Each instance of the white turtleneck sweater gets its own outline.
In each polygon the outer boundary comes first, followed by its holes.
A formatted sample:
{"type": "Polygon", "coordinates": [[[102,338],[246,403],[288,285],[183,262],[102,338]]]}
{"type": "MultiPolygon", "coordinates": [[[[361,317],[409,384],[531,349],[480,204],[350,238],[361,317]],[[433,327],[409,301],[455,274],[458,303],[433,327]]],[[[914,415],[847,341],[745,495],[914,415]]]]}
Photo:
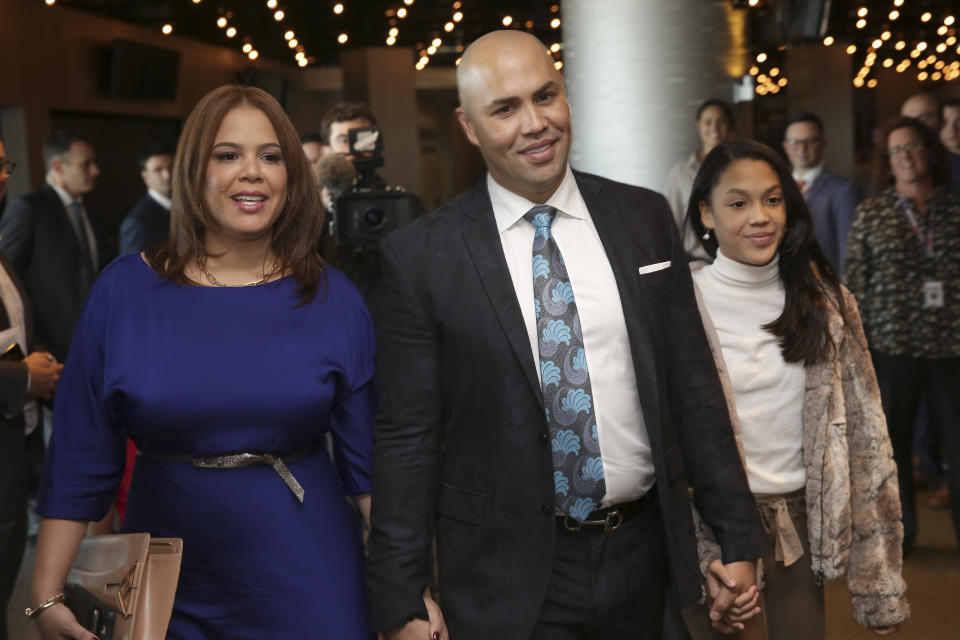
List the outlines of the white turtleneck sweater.
{"type": "Polygon", "coordinates": [[[743,264],[726,257],[718,250],[715,262],[693,274],[694,279],[717,332],[724,361],[727,367],[732,387],[734,404],[741,424],[741,436],[750,488],[756,494],[783,494],[800,489],[806,484],[802,455],[802,419],[805,385],[803,363],[788,363],[784,361],[776,336],[761,327],[780,317],[785,303],[785,293],[779,278],[778,255],[768,264],[761,266],[743,264]]]}

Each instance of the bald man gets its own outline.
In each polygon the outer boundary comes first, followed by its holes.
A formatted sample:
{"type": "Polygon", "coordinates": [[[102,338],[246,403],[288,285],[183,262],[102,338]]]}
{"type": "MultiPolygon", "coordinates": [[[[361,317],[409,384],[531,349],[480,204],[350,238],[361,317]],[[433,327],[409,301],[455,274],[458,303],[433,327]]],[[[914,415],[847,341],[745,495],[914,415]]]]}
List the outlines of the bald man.
{"type": "Polygon", "coordinates": [[[919,120],[938,135],[942,127],[941,107],[938,98],[932,94],[924,92],[913,95],[905,100],[901,108],[901,116],[911,117],[919,120]]]}
{"type": "Polygon", "coordinates": [[[753,582],[755,558],[764,552],[763,533],[734,442],[727,409],[697,310],[685,254],[665,199],[658,194],[571,170],[567,162],[571,141],[570,114],[562,79],[544,45],[528,33],[503,31],[486,34],[467,49],[457,72],[462,129],[484,157],[489,173],[472,190],[390,235],[382,245],[383,286],[377,315],[380,404],[375,429],[372,530],[369,543],[369,578],[374,626],[390,639],[660,638],[668,580],[674,605],[696,601],[702,591],[687,483],[695,487],[697,508],[720,537],[726,564],[738,585],[753,582]],[[430,598],[434,538],[436,542],[440,601],[430,598]]]}

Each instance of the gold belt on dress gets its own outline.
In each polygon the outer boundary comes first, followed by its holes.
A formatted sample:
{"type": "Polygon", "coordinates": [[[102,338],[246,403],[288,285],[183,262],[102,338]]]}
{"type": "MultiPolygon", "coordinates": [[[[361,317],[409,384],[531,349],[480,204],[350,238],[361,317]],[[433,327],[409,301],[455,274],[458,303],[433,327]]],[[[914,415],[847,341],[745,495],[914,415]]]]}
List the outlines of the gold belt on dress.
{"type": "Polygon", "coordinates": [[[310,447],[286,454],[264,453],[252,453],[244,452],[202,457],[193,457],[186,454],[170,454],[137,452],[137,454],[159,459],[179,461],[192,463],[194,467],[206,469],[230,469],[246,467],[255,464],[264,464],[273,468],[300,503],[303,503],[305,491],[284,462],[291,462],[307,456],[315,450],[315,445],[310,447]]]}

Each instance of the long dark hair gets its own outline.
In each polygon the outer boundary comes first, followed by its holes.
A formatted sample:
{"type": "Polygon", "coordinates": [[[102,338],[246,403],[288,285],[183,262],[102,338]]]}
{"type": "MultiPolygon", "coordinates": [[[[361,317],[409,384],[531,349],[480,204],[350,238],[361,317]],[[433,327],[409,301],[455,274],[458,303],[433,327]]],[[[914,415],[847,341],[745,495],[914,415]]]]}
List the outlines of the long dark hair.
{"type": "Polygon", "coordinates": [[[273,225],[271,246],[278,257],[283,270],[289,270],[297,283],[298,305],[310,302],[316,295],[321,284],[326,284],[325,266],[317,248],[322,229],[324,211],[318,186],[301,147],[296,131],[277,101],[264,91],[253,87],[230,85],[217,88],[200,100],[187,119],[177,147],[173,168],[172,183],[171,234],[167,243],[146,251],[147,260],[161,276],[189,285],[184,269],[193,257],[207,255],[204,241],[206,227],[216,224],[202,204],[202,186],[205,180],[208,162],[218,129],[228,113],[235,108],[245,106],[256,108],[265,114],[276,132],[287,173],[287,202],[273,225]]]}
{"type": "Polygon", "coordinates": [[[706,228],[701,220],[700,209],[701,202],[709,205],[711,193],[723,174],[733,162],[743,159],[763,161],[777,174],[782,190],[786,215],[786,225],[779,249],[779,272],[785,291],[785,307],[780,317],[762,328],[777,336],[784,360],[811,365],[833,357],[828,321],[828,296],[833,299],[843,318],[845,311],[838,277],[817,243],[809,210],[786,162],[770,147],[751,140],[734,140],[717,145],[705,158],[694,181],[686,215],[686,223],[692,227],[708,254],[715,258],[718,246],[715,233],[703,239],[706,228]]]}

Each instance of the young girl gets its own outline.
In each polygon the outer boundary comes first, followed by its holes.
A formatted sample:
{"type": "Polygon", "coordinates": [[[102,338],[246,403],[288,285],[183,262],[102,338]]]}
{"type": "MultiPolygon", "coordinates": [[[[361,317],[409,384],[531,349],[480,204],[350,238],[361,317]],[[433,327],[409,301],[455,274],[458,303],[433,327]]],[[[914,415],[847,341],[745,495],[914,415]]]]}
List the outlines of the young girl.
{"type": "MultiPolygon", "coordinates": [[[[751,140],[721,143],[706,156],[694,183],[686,218],[714,262],[691,264],[705,328],[728,399],[748,478],[770,541],[770,554],[762,560],[761,615],[746,622],[745,634],[772,640],[824,639],[823,582],[846,574],[857,621],[881,635],[893,633],[910,614],[901,573],[902,524],[896,473],[877,386],[855,301],[841,284],[816,243],[810,214],[785,162],[772,149],[751,140]]],[[[718,567],[719,547],[704,540],[702,566],[718,567]]]]}

